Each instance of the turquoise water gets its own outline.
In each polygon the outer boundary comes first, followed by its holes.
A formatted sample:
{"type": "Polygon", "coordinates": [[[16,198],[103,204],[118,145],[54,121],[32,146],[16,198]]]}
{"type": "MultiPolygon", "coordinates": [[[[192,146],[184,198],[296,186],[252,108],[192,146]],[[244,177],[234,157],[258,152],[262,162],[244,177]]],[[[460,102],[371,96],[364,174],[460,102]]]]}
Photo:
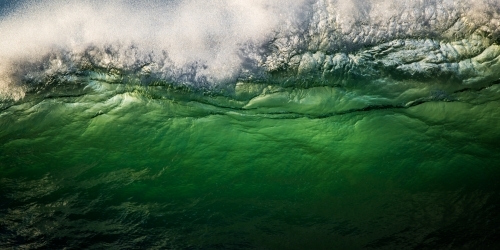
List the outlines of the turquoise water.
{"type": "Polygon", "coordinates": [[[7,34],[0,42],[0,249],[439,249],[497,249],[500,230],[500,129],[500,54],[498,25],[500,6],[496,1],[419,3],[414,1],[388,8],[363,1],[347,1],[345,5],[328,0],[235,3],[230,1],[176,1],[131,3],[127,1],[65,3],[61,1],[23,2],[0,5],[0,34],[7,34]]]}

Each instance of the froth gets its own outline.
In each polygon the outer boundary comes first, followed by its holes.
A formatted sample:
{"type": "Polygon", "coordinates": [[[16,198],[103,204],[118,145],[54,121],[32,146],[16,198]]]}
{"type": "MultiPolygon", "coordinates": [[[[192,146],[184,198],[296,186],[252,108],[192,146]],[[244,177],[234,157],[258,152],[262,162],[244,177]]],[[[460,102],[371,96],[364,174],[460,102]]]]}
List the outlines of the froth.
{"type": "Polygon", "coordinates": [[[242,56],[242,51],[251,54],[250,48],[254,48],[270,39],[282,20],[290,18],[300,1],[286,0],[269,2],[261,0],[247,1],[233,1],[227,0],[205,1],[192,0],[188,1],[171,1],[163,3],[152,1],[137,3],[125,1],[114,1],[107,3],[96,1],[46,1],[41,3],[27,2],[20,8],[4,18],[0,25],[1,38],[0,43],[0,63],[1,91],[5,93],[16,87],[14,83],[29,74],[61,72],[74,70],[88,61],[98,67],[126,69],[134,69],[138,66],[148,65],[148,70],[190,84],[205,82],[222,82],[236,77],[241,69],[241,65],[250,55],[242,56]],[[32,65],[38,65],[46,72],[26,72],[36,70],[32,65]]]}
{"type": "MultiPolygon", "coordinates": [[[[80,72],[89,68],[124,71],[129,73],[146,75],[183,85],[206,88],[233,83],[242,78],[249,79],[272,77],[274,71],[285,71],[300,74],[314,70],[324,72],[336,67],[351,71],[343,66],[364,67],[368,65],[394,65],[410,54],[412,58],[427,58],[430,51],[436,54],[446,54],[439,49],[434,50],[434,46],[449,47],[451,52],[458,52],[455,61],[469,59],[495,43],[499,38],[500,10],[499,0],[454,1],[448,0],[416,0],[410,1],[382,0],[373,1],[363,0],[281,0],[271,1],[257,0],[247,1],[225,0],[204,1],[200,0],[142,1],[119,0],[106,2],[91,0],[77,1],[50,0],[46,1],[27,1],[18,3],[16,9],[1,12],[0,27],[0,98],[19,99],[30,88],[47,84],[47,78],[80,72]],[[381,52],[387,60],[380,63],[355,64],[352,58],[365,58],[370,52],[362,49],[379,46],[390,48],[381,52]],[[452,42],[465,40],[459,44],[469,44],[465,53],[452,42]],[[392,53],[405,43],[405,39],[411,39],[410,45],[405,45],[404,52],[392,53]],[[336,64],[338,58],[344,58],[336,64]]],[[[439,62],[446,64],[452,59],[446,58],[439,62]]],[[[408,67],[409,72],[414,71],[417,66],[408,67]]]]}

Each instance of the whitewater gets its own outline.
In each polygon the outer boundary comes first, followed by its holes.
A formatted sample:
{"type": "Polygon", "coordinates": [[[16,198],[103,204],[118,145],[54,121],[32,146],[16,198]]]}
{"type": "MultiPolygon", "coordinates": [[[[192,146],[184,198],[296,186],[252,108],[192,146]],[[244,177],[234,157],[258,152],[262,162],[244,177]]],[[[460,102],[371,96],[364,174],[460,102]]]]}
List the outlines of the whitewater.
{"type": "Polygon", "coordinates": [[[250,249],[496,249],[499,235],[500,145],[500,1],[496,0],[349,0],[201,1],[197,0],[135,1],[54,0],[38,1],[25,0],[0,2],[0,248],[51,249],[63,248],[250,249]]]}
{"type": "Polygon", "coordinates": [[[164,81],[176,85],[208,89],[232,87],[238,82],[252,82],[263,81],[291,85],[304,83],[321,85],[348,85],[350,80],[389,81],[395,78],[424,79],[441,78],[440,81],[470,84],[487,82],[497,79],[499,49],[497,44],[499,19],[498,3],[493,1],[413,1],[402,3],[395,1],[350,1],[346,2],[326,1],[286,1],[237,3],[230,1],[203,3],[196,1],[141,2],[113,1],[106,3],[91,1],[59,2],[19,3],[20,7],[3,16],[0,30],[3,38],[1,42],[1,94],[3,99],[19,100],[29,91],[47,84],[47,79],[72,82],[62,76],[80,74],[89,69],[113,73],[121,72],[147,78],[151,81],[164,81]]]}

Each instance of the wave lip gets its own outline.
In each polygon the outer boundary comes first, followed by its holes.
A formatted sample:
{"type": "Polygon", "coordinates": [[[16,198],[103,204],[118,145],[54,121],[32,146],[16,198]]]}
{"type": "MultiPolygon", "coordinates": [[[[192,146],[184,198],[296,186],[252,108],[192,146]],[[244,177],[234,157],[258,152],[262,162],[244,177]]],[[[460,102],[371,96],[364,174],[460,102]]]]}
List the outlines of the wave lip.
{"type": "Polygon", "coordinates": [[[223,0],[207,2],[193,0],[162,3],[151,1],[136,3],[121,1],[106,3],[94,1],[75,2],[49,1],[31,5],[25,3],[18,8],[4,13],[0,20],[0,32],[5,36],[0,42],[0,96],[4,99],[21,99],[27,91],[34,91],[57,82],[71,83],[67,76],[86,74],[88,70],[138,77],[145,84],[157,81],[199,89],[234,88],[237,82],[262,82],[290,86],[315,85],[332,85],[351,86],[359,83],[394,82],[405,80],[451,82],[466,84],[482,83],[498,79],[500,50],[498,44],[500,18],[500,1],[407,1],[403,3],[390,0],[373,2],[360,0],[342,1],[274,1],[270,3],[258,0],[245,3],[223,0]]]}

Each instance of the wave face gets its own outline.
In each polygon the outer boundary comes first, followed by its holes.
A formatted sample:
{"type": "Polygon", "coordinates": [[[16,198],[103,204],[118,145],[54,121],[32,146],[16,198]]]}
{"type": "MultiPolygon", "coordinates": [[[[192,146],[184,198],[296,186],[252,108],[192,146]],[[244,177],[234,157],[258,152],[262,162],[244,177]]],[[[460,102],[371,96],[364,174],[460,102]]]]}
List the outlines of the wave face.
{"type": "Polygon", "coordinates": [[[279,0],[269,1],[197,0],[135,1],[59,0],[43,1],[25,0],[21,1],[0,1],[0,249],[100,249],[104,248],[147,249],[500,249],[500,182],[500,45],[500,0],[279,0]]]}

